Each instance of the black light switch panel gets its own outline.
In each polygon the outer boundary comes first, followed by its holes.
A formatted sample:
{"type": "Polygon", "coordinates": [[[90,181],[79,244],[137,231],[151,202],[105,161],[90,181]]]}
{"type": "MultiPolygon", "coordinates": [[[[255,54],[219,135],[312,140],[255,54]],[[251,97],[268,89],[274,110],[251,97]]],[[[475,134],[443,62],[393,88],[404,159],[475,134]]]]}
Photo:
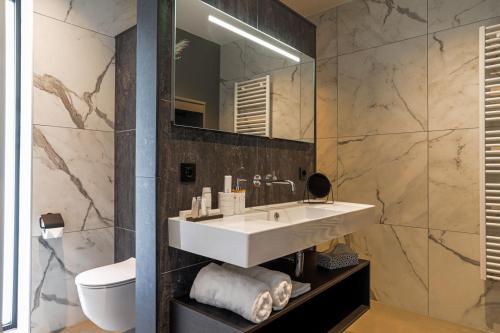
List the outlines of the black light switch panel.
{"type": "Polygon", "coordinates": [[[196,180],[196,164],[192,163],[181,163],[180,166],[181,182],[195,182],[196,180]]]}
{"type": "Polygon", "coordinates": [[[307,170],[305,168],[299,167],[299,180],[306,180],[307,176],[307,170]]]}

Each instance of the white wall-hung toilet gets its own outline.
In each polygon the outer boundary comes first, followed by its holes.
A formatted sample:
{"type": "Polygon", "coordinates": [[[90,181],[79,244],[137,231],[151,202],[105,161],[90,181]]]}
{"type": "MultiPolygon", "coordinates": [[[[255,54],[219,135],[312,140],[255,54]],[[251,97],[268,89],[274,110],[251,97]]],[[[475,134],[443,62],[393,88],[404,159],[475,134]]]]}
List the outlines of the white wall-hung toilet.
{"type": "Polygon", "coordinates": [[[136,263],[135,258],[131,258],[125,261],[89,270],[81,273],[76,276],[75,280],[82,309],[84,313],[91,321],[104,330],[124,332],[135,327],[135,293],[136,263]]]}

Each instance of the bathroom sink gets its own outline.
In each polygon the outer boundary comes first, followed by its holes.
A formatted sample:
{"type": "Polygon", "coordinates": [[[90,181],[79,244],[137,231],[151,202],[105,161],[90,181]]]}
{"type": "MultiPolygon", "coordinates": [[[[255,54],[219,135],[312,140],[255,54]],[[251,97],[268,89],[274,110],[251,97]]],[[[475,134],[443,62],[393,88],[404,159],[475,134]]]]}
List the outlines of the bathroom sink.
{"type": "Polygon", "coordinates": [[[244,214],[201,222],[189,222],[177,217],[168,219],[169,229],[169,246],[242,267],[251,267],[307,248],[318,244],[359,230],[375,222],[373,205],[339,202],[332,204],[311,204],[295,203],[282,204],[253,207],[244,214]]]}
{"type": "Polygon", "coordinates": [[[295,224],[311,220],[333,219],[331,210],[326,210],[321,208],[306,206],[290,206],[292,207],[280,208],[276,207],[267,209],[268,210],[262,209],[267,212],[266,220],[279,223],[295,224]]]}

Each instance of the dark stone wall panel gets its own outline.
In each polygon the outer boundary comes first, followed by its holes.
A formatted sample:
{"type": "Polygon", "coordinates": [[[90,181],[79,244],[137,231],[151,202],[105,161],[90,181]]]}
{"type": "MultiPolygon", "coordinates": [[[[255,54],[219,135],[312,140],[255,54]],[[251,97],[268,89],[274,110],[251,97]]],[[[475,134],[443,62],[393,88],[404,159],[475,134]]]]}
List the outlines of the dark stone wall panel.
{"type": "Polygon", "coordinates": [[[137,30],[135,26],[116,36],[115,41],[116,48],[115,71],[115,129],[117,131],[135,129],[135,112],[136,96],[135,92],[136,88],[136,38],[137,30]]]}
{"type": "Polygon", "coordinates": [[[265,0],[255,0],[258,4],[258,29],[265,32],[283,42],[294,47],[310,56],[315,58],[316,54],[316,30],[315,25],[298,14],[279,1],[265,0]]]}
{"type": "Polygon", "coordinates": [[[115,132],[115,214],[115,226],[131,230],[135,230],[135,130],[127,130],[129,131],[115,132]]]}
{"type": "Polygon", "coordinates": [[[118,262],[129,259],[131,257],[135,257],[135,232],[131,230],[115,227],[115,262],[118,262]]]}
{"type": "Polygon", "coordinates": [[[201,0],[227,13],[232,16],[237,18],[246,23],[252,26],[257,27],[258,20],[257,17],[258,13],[256,0],[201,0]]]}

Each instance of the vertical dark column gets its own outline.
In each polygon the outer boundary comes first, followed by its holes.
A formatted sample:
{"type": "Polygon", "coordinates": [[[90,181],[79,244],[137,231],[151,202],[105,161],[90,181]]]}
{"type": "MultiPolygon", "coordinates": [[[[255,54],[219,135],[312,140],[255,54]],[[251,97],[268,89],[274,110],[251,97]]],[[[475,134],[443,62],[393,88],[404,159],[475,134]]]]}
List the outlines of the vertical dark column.
{"type": "Polygon", "coordinates": [[[157,33],[158,29],[157,18],[158,0],[139,0],[137,4],[137,65],[136,128],[136,185],[135,190],[136,220],[136,250],[137,264],[136,287],[136,332],[147,333],[156,332],[156,296],[157,280],[156,257],[156,141],[158,96],[157,95],[157,33]]]}
{"type": "Polygon", "coordinates": [[[115,97],[115,261],[122,261],[135,256],[135,155],[136,79],[136,27],[134,26],[115,37],[116,45],[116,51],[115,66],[116,70],[115,81],[116,92],[115,97]]]}

